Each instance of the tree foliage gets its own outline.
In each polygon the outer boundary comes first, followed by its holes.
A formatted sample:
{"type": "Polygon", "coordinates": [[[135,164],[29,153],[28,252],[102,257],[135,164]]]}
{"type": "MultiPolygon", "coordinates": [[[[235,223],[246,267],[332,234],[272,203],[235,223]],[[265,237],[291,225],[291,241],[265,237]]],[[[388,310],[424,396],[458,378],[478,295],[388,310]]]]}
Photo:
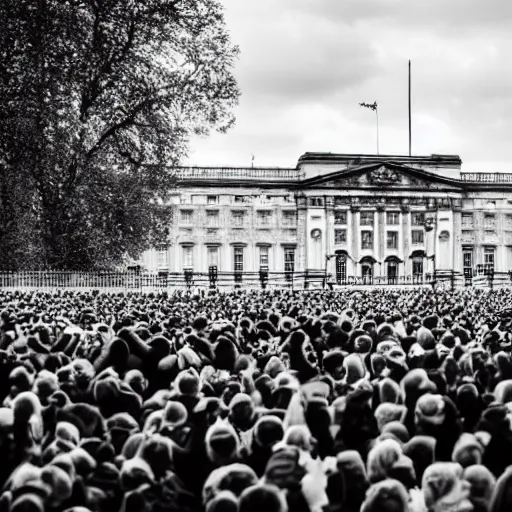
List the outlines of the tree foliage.
{"type": "Polygon", "coordinates": [[[207,134],[212,129],[225,131],[234,124],[233,110],[240,95],[232,71],[238,52],[228,36],[221,6],[217,0],[3,0],[0,4],[0,174],[0,266],[6,268],[34,267],[87,269],[114,265],[127,256],[136,256],[150,245],[165,238],[165,227],[169,220],[166,198],[176,184],[171,169],[185,156],[191,134],[207,134]]]}

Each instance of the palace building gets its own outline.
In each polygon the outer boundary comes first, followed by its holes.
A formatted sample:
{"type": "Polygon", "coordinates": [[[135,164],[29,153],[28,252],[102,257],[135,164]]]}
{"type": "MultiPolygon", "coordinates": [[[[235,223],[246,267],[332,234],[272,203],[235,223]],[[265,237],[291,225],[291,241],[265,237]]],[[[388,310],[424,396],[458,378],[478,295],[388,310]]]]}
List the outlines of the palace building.
{"type": "Polygon", "coordinates": [[[490,274],[495,284],[509,282],[508,272],[512,269],[512,173],[466,173],[461,171],[461,158],[455,155],[399,156],[305,153],[294,168],[220,168],[184,167],[176,169],[178,180],[168,243],[143,254],[142,267],[149,271],[207,281],[213,275],[240,282],[266,278],[271,283],[323,278],[336,285],[351,283],[376,284],[412,284],[447,279],[455,286],[487,282],[490,274]]]}

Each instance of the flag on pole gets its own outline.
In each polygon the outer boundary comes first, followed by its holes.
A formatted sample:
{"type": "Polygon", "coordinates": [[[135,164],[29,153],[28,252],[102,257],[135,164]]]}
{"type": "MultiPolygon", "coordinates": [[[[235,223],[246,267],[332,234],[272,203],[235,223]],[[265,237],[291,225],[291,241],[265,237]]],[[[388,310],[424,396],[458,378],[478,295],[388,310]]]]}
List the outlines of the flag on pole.
{"type": "Polygon", "coordinates": [[[376,111],[378,106],[377,103],[377,101],[376,101],[372,104],[370,104],[363,102],[359,104],[362,107],[368,108],[372,110],[372,111],[376,111]]]}
{"type": "Polygon", "coordinates": [[[362,107],[367,108],[375,112],[376,116],[376,133],[377,151],[377,155],[379,155],[379,127],[377,101],[376,101],[372,104],[362,102],[358,104],[362,107]]]}

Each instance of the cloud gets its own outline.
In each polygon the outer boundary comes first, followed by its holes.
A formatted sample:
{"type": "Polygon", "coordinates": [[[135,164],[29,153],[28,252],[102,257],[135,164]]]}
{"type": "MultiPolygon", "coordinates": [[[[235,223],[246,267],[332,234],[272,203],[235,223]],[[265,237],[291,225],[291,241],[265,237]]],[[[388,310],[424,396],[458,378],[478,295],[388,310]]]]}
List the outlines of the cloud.
{"type": "Polygon", "coordinates": [[[242,94],[235,128],[226,135],[194,140],[189,162],[216,165],[247,165],[254,151],[257,165],[293,166],[304,151],[358,152],[373,153],[376,149],[374,113],[357,106],[362,101],[379,101],[380,153],[406,154],[408,147],[407,118],[407,60],[412,59],[413,83],[413,153],[418,154],[443,153],[460,154],[466,169],[489,171],[510,169],[509,136],[512,131],[512,67],[508,66],[512,40],[512,2],[507,0],[286,0],[225,0],[226,20],[234,41],[241,46],[241,56],[236,71],[242,94]]]}

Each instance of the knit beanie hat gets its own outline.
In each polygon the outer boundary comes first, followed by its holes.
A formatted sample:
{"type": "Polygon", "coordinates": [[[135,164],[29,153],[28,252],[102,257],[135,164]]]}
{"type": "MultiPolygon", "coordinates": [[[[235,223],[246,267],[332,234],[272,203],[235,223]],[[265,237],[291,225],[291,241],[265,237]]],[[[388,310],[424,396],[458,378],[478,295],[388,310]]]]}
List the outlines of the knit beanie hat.
{"type": "Polygon", "coordinates": [[[512,379],[508,379],[502,381],[497,384],[494,390],[494,394],[496,402],[500,404],[506,404],[512,401],[512,379]]]}
{"type": "Polygon", "coordinates": [[[403,404],[403,398],[401,390],[399,384],[395,381],[387,377],[379,381],[378,385],[379,389],[379,394],[380,402],[383,403],[389,402],[395,404],[403,404]]]}
{"type": "Polygon", "coordinates": [[[77,403],[69,405],[57,410],[57,421],[67,421],[73,424],[79,429],[81,438],[88,437],[97,437],[103,439],[106,433],[106,425],[103,417],[97,408],[91,405],[83,403],[77,403]]]}
{"type": "Polygon", "coordinates": [[[265,483],[271,484],[283,489],[290,489],[297,488],[307,471],[299,464],[300,456],[300,450],[295,446],[285,446],[278,450],[270,457],[265,470],[265,483]]]}
{"type": "Polygon", "coordinates": [[[372,348],[373,342],[372,338],[368,335],[364,334],[359,336],[354,340],[354,348],[356,353],[361,353],[365,354],[370,352],[372,348]]]}
{"type": "Polygon", "coordinates": [[[174,387],[179,394],[189,396],[195,396],[199,393],[200,385],[200,381],[199,377],[197,373],[190,370],[180,372],[174,384],[174,387]]]}
{"type": "Polygon", "coordinates": [[[290,446],[295,446],[304,451],[311,451],[314,444],[314,440],[311,433],[309,429],[306,425],[293,425],[288,428],[284,434],[283,440],[283,444],[290,446]]]}
{"type": "Polygon", "coordinates": [[[282,372],[287,370],[286,369],[282,361],[276,356],[272,356],[267,363],[264,368],[264,373],[269,375],[273,379],[282,372]]]}
{"type": "Polygon", "coordinates": [[[245,464],[237,463],[233,463],[213,470],[209,475],[203,487],[202,493],[203,503],[207,504],[222,491],[230,491],[234,496],[238,497],[246,489],[257,483],[258,478],[254,470],[245,464]]]}
{"type": "Polygon", "coordinates": [[[206,449],[209,458],[213,461],[218,459],[223,460],[228,460],[234,457],[238,452],[240,448],[240,440],[232,426],[228,422],[217,419],[216,423],[209,427],[205,437],[206,449]]]}
{"type": "Polygon", "coordinates": [[[205,512],[238,512],[238,500],[236,496],[230,491],[223,490],[218,492],[206,505],[205,512]]]}
{"type": "Polygon", "coordinates": [[[433,350],[436,345],[436,341],[431,331],[427,327],[421,326],[416,335],[417,341],[420,346],[425,350],[433,350]]]}
{"type": "Polygon", "coordinates": [[[325,353],[323,357],[323,367],[325,371],[329,374],[334,376],[336,372],[343,368],[343,363],[345,358],[347,354],[339,349],[335,349],[325,353]]]}
{"type": "Polygon", "coordinates": [[[43,406],[48,404],[48,400],[53,393],[59,389],[59,384],[58,379],[56,375],[46,370],[41,370],[33,383],[33,390],[38,396],[43,406]]]}
{"type": "Polygon", "coordinates": [[[426,392],[435,392],[436,388],[434,383],[430,380],[426,371],[422,368],[415,368],[407,373],[402,380],[400,384],[404,398],[407,398],[408,394],[412,392],[413,394],[419,391],[426,392]]]}
{"type": "Polygon", "coordinates": [[[120,453],[125,442],[131,435],[140,431],[140,427],[134,418],[127,413],[116,413],[106,421],[107,428],[110,434],[110,438],[116,452],[116,453],[120,453]]]}
{"type": "Polygon", "coordinates": [[[65,470],[55,465],[51,464],[44,467],[41,473],[41,480],[52,489],[51,494],[48,500],[48,505],[56,507],[70,498],[73,490],[73,481],[65,470]]]}
{"type": "Polygon", "coordinates": [[[407,455],[413,462],[418,480],[420,481],[426,468],[434,462],[435,456],[435,451],[436,439],[430,436],[416,435],[402,447],[405,455],[407,455]]]}
{"type": "Polygon", "coordinates": [[[478,510],[489,510],[490,503],[493,495],[493,491],[496,485],[496,479],[489,469],[482,465],[472,465],[464,469],[464,479],[469,482],[471,486],[470,493],[470,499],[474,506],[478,510]]]}
{"type": "Polygon", "coordinates": [[[188,418],[188,413],[186,407],[180,402],[170,400],[166,405],[162,415],[162,422],[160,428],[161,432],[168,428],[174,428],[185,424],[188,418]]]}
{"type": "Polygon", "coordinates": [[[429,315],[424,318],[423,322],[423,326],[427,329],[431,330],[437,327],[439,323],[439,317],[436,315],[429,315]]]}
{"type": "Polygon", "coordinates": [[[246,489],[240,497],[238,508],[238,512],[260,512],[264,510],[267,512],[288,512],[288,507],[285,499],[282,495],[278,487],[271,485],[258,484],[246,489]]]}
{"type": "Polygon", "coordinates": [[[473,465],[481,464],[484,451],[484,448],[475,436],[469,433],[463,433],[459,438],[455,444],[452,456],[452,461],[460,464],[464,468],[473,465]]]}
{"type": "Polygon", "coordinates": [[[390,433],[394,435],[398,439],[401,444],[404,444],[408,442],[410,438],[409,433],[405,425],[400,421],[391,421],[383,426],[381,433],[385,434],[386,433],[390,433]]]}
{"type": "Polygon", "coordinates": [[[370,451],[368,455],[367,467],[369,482],[374,483],[380,481],[388,477],[388,474],[391,469],[403,455],[402,449],[399,443],[392,439],[386,439],[377,443],[370,451]]]}
{"type": "Polygon", "coordinates": [[[422,480],[422,489],[428,511],[444,510],[448,507],[454,510],[465,510],[469,511],[473,508],[469,502],[469,485],[462,480],[463,472],[461,466],[455,463],[443,462],[436,462],[427,468],[424,473],[422,480]]]}
{"type": "Polygon", "coordinates": [[[158,434],[153,434],[143,442],[140,448],[140,457],[148,463],[157,480],[163,477],[173,466],[173,443],[167,438],[158,434]]]}
{"type": "Polygon", "coordinates": [[[275,416],[266,415],[259,418],[254,427],[254,439],[257,444],[262,447],[269,448],[271,447],[283,439],[284,433],[283,421],[275,416]]]}
{"type": "Polygon", "coordinates": [[[385,355],[377,353],[372,353],[370,357],[370,368],[372,373],[374,377],[380,377],[382,373],[386,368],[387,366],[385,355]]]}
{"type": "Polygon", "coordinates": [[[419,398],[416,404],[415,415],[415,420],[416,424],[426,423],[426,424],[439,426],[445,421],[445,403],[441,395],[427,393],[419,398]]]}
{"type": "Polygon", "coordinates": [[[228,338],[224,335],[217,337],[216,344],[214,350],[215,357],[214,364],[215,368],[226,370],[232,372],[239,354],[237,349],[233,342],[228,338]]]}
{"type": "Polygon", "coordinates": [[[127,372],[124,377],[124,382],[126,382],[135,392],[141,396],[143,395],[147,387],[147,380],[141,371],[136,369],[132,369],[127,372]]]}
{"type": "Polygon", "coordinates": [[[375,411],[375,416],[377,423],[379,431],[382,432],[385,425],[391,422],[397,421],[402,422],[404,421],[407,413],[407,408],[403,405],[385,402],[380,404],[375,411]]]}
{"type": "Polygon", "coordinates": [[[361,512],[408,512],[409,508],[408,506],[409,498],[407,491],[403,484],[396,480],[392,479],[385,479],[371,486],[368,491],[366,498],[361,508],[361,512]]]}
{"type": "Polygon", "coordinates": [[[121,487],[125,492],[136,488],[142,485],[150,483],[156,478],[148,462],[138,456],[125,460],[122,465],[120,473],[120,481],[121,487]]]}

